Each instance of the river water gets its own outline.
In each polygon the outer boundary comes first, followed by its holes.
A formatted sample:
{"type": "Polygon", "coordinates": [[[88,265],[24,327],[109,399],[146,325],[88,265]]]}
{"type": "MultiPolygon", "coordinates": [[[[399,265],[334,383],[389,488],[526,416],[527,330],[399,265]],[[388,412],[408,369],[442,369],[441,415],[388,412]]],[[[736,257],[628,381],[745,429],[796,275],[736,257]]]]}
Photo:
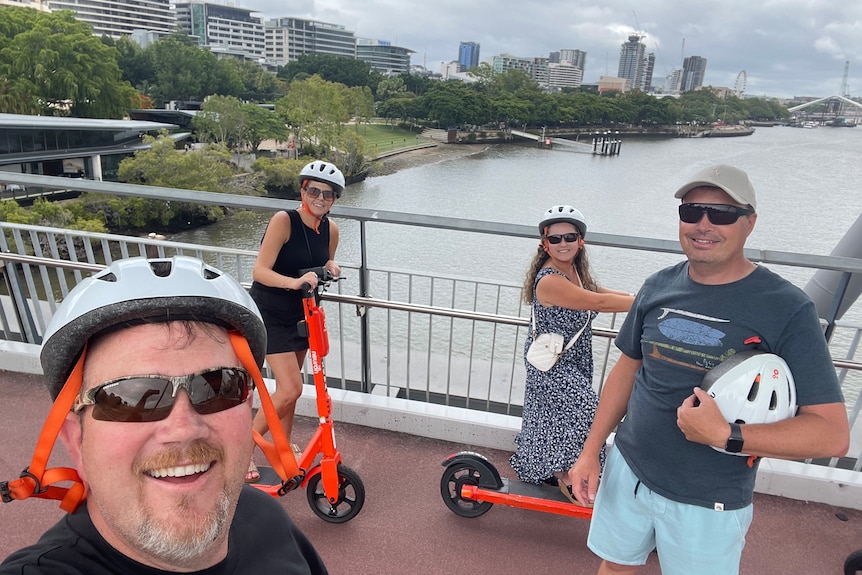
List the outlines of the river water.
{"type": "MultiPolygon", "coordinates": [[[[715,163],[729,163],[748,171],[757,191],[759,219],[747,246],[751,248],[828,255],[862,212],[862,128],[807,128],[775,127],[758,129],[747,137],[650,140],[624,140],[620,156],[606,157],[561,150],[544,150],[528,145],[494,145],[477,154],[406,169],[349,186],[337,205],[533,225],[550,205],[565,203],[574,205],[584,213],[591,231],[670,240],[677,240],[678,221],[673,191],[697,169],[715,163]]],[[[491,281],[520,282],[537,243],[532,240],[488,236],[377,224],[369,229],[368,250],[371,265],[440,273],[479,274],[491,281]]],[[[590,260],[601,284],[634,292],[649,273],[679,260],[678,255],[629,252],[592,246],[590,260]]],[[[172,236],[172,240],[256,250],[270,214],[255,214],[172,236]]],[[[358,224],[344,220],[338,261],[359,262],[358,224]]],[[[789,268],[776,270],[801,287],[811,278],[812,271],[789,268]]],[[[862,321],[859,303],[844,318],[862,321]]]]}

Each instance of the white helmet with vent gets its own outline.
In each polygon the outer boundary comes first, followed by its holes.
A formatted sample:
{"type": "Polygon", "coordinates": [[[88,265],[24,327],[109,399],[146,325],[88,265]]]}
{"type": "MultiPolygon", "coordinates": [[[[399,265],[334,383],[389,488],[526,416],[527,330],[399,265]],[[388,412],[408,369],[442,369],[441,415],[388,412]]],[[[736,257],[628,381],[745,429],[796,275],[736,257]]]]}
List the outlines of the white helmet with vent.
{"type": "Polygon", "coordinates": [[[300,186],[302,186],[306,180],[313,180],[329,184],[336,193],[336,197],[340,197],[345,187],[345,179],[341,171],[333,164],[319,160],[315,160],[306,165],[301,171],[300,176],[300,186]]]}
{"type": "Polygon", "coordinates": [[[540,235],[544,235],[546,228],[555,223],[565,222],[570,223],[576,226],[580,233],[581,237],[585,237],[587,229],[587,225],[584,216],[580,211],[569,205],[555,205],[544,212],[538,226],[540,235]]]}
{"type": "MultiPolygon", "coordinates": [[[[726,421],[742,424],[759,424],[772,423],[795,416],[797,410],[795,385],[792,374],[785,361],[777,355],[757,350],[751,350],[738,353],[719,364],[704,376],[701,387],[713,397],[726,421]]],[[[733,455],[748,455],[741,453],[734,453],[733,455]]],[[[726,453],[723,449],[713,448],[726,453]]]]}
{"type": "Polygon", "coordinates": [[[232,277],[198,259],[187,256],[175,256],[171,258],[156,259],[134,258],[120,259],[76,285],[67,295],[54,314],[45,331],[41,354],[41,362],[52,399],[56,399],[88,340],[100,332],[116,326],[144,321],[152,322],[186,320],[214,323],[237,331],[247,340],[258,367],[263,364],[266,351],[266,330],[258,308],[243,286],[232,277]]]}

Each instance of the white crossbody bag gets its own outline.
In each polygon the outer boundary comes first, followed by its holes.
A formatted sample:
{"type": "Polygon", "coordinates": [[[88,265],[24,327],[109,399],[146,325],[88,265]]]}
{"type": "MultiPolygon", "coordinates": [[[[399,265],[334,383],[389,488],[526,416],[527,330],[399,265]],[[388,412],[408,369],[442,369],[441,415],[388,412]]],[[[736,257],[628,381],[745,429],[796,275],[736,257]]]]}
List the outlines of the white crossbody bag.
{"type": "Polygon", "coordinates": [[[561,355],[572,347],[581,335],[589,322],[589,319],[575,335],[565,346],[563,345],[564,339],[562,335],[557,333],[544,333],[536,336],[535,319],[534,314],[531,310],[531,328],[534,339],[527,351],[526,358],[528,362],[541,371],[548,371],[555,365],[561,355]]]}

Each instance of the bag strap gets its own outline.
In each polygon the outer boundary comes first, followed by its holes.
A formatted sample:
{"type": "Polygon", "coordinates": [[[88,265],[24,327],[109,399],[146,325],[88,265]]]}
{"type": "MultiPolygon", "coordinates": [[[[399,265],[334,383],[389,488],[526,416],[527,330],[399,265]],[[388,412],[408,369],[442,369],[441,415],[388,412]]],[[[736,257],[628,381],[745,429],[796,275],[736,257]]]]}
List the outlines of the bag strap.
{"type": "Polygon", "coordinates": [[[580,337],[589,323],[589,318],[587,320],[580,330],[576,333],[563,350],[563,352],[568,351],[576,342],[580,337]]]}
{"type": "MultiPolygon", "coordinates": [[[[581,328],[566,345],[563,350],[563,352],[568,351],[576,342],[580,337],[585,330],[589,322],[589,317],[581,328]]],[[[534,340],[536,336],[535,317],[535,308],[531,304],[531,326],[532,336],[534,340]]]]}

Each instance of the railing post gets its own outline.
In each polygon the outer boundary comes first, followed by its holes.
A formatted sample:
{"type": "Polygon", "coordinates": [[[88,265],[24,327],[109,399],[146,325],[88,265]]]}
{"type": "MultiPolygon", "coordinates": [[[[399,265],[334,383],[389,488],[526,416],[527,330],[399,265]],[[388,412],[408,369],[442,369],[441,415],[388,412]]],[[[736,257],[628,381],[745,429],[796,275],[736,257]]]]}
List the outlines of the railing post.
{"type": "MultiPolygon", "coordinates": [[[[361,391],[368,394],[371,389],[371,343],[370,325],[367,308],[358,309],[360,321],[361,379],[361,391]]],[[[360,258],[359,281],[359,294],[363,297],[369,297],[369,271],[368,266],[366,221],[362,219],[359,223],[360,231],[360,258]]]]}
{"type": "MultiPolygon", "coordinates": [[[[4,270],[6,278],[7,288],[9,290],[13,311],[21,333],[21,341],[28,343],[41,343],[41,337],[39,335],[28,304],[27,299],[22,289],[18,272],[17,265],[11,262],[5,262],[2,266],[4,270]]],[[[12,333],[7,333],[7,337],[11,337],[12,333]]],[[[5,314],[3,324],[6,325],[5,314]]],[[[34,305],[39,305],[38,299],[34,305]]]]}

